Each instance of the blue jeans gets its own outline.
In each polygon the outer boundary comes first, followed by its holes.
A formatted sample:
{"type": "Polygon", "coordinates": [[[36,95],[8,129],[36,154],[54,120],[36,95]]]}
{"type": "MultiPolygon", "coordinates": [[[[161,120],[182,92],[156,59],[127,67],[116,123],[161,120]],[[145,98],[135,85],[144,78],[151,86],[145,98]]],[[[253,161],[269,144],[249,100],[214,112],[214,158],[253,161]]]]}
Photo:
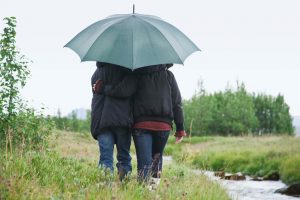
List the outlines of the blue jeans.
{"type": "Polygon", "coordinates": [[[106,128],[102,130],[98,136],[98,141],[100,153],[99,167],[103,167],[108,169],[113,173],[114,169],[113,164],[113,158],[114,144],[116,144],[117,152],[117,159],[118,161],[116,165],[118,169],[118,172],[121,180],[126,175],[132,171],[130,151],[131,141],[131,134],[128,128],[114,127],[110,128],[106,128]]]}
{"type": "Polygon", "coordinates": [[[140,129],[133,130],[133,138],[136,150],[137,161],[138,175],[138,181],[147,181],[151,176],[159,179],[162,169],[162,161],[163,151],[169,137],[170,131],[152,131],[140,129]]]}

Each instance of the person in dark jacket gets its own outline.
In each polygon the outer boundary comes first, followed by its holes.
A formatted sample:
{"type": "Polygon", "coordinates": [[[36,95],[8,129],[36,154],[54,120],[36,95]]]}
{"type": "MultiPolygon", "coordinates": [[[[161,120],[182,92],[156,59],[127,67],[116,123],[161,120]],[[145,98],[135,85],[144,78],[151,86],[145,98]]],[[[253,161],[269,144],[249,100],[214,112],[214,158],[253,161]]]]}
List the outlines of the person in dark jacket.
{"type": "Polygon", "coordinates": [[[114,146],[116,143],[117,153],[117,159],[118,161],[117,166],[120,179],[132,171],[130,151],[131,139],[131,134],[130,129],[132,125],[133,121],[131,109],[131,102],[130,97],[120,99],[96,93],[95,90],[97,90],[102,81],[113,86],[119,83],[124,77],[128,75],[131,71],[119,66],[114,65],[112,64],[97,62],[97,68],[92,77],[91,82],[93,89],[93,93],[91,115],[91,132],[94,139],[98,140],[100,154],[99,167],[103,167],[108,169],[113,173],[113,154],[114,146]]]}
{"type": "Polygon", "coordinates": [[[160,65],[150,66],[138,69],[132,74],[123,79],[118,85],[113,86],[104,82],[105,87],[103,87],[102,92],[107,96],[119,98],[127,98],[132,95],[133,99],[133,115],[134,119],[133,132],[133,137],[136,149],[139,180],[148,181],[151,176],[154,178],[160,178],[162,170],[162,155],[172,127],[173,119],[176,125],[176,131],[175,135],[177,144],[186,135],[183,125],[184,121],[181,96],[177,83],[173,74],[167,68],[173,65],[169,64],[170,65],[160,65]]]}

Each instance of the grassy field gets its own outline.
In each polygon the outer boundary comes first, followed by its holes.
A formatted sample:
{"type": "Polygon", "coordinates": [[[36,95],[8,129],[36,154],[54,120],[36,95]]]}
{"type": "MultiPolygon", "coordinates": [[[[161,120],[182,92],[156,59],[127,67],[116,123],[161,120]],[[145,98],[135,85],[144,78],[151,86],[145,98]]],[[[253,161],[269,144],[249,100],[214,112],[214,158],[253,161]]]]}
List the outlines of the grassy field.
{"type": "Polygon", "coordinates": [[[28,151],[21,154],[17,151],[6,161],[3,150],[1,150],[0,164],[0,199],[144,199],[190,199],[217,200],[230,199],[224,189],[203,175],[195,175],[190,168],[214,170],[224,170],[228,172],[240,172],[250,175],[264,176],[277,171],[284,182],[289,183],[300,181],[300,138],[272,136],[268,137],[198,137],[186,138],[180,145],[175,145],[175,137],[170,137],[165,151],[165,155],[171,155],[176,162],[170,163],[165,166],[161,184],[156,191],[150,191],[144,186],[136,183],[136,166],[134,148],[132,144],[133,167],[134,171],[130,179],[121,184],[115,176],[111,176],[97,168],[98,156],[99,156],[97,143],[88,135],[76,133],[56,131],[49,140],[49,148],[41,151],[28,151]]]}
{"type": "MultiPolygon", "coordinates": [[[[275,172],[279,173],[282,180],[288,184],[300,181],[300,138],[284,136],[267,136],[265,137],[195,137],[190,140],[186,138],[185,143],[179,146],[169,145],[166,150],[177,162],[184,163],[195,168],[212,170],[214,171],[223,170],[227,172],[241,172],[248,175],[265,176],[275,172]]],[[[170,144],[172,144],[173,140],[170,140],[170,144]]]]}
{"type": "MultiPolygon", "coordinates": [[[[103,171],[97,168],[98,156],[98,150],[97,143],[89,136],[76,133],[64,132],[57,132],[50,140],[49,148],[40,152],[34,151],[27,151],[21,155],[18,151],[13,154],[10,159],[6,160],[3,153],[1,153],[0,162],[0,199],[100,199],[141,199],[145,200],[150,199],[189,199],[218,200],[229,199],[228,195],[220,185],[210,180],[203,175],[195,175],[188,167],[174,163],[165,166],[162,181],[156,191],[149,191],[146,186],[141,185],[136,182],[136,163],[133,161],[134,169],[131,178],[123,183],[120,183],[115,176],[110,176],[103,171]]],[[[177,145],[176,148],[182,148],[177,145]]]]}

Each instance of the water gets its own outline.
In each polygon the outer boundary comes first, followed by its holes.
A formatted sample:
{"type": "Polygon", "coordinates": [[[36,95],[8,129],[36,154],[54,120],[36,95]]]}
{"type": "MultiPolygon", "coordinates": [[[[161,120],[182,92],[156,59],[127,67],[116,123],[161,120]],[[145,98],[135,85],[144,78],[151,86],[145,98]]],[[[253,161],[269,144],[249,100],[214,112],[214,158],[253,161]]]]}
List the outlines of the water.
{"type": "Polygon", "coordinates": [[[163,156],[163,165],[168,165],[172,163],[172,156],[163,156]]]}
{"type": "MultiPolygon", "coordinates": [[[[214,176],[214,172],[209,171],[193,170],[194,173],[199,174],[203,174],[207,176],[211,179],[219,182],[223,186],[224,186],[233,200],[300,200],[298,197],[293,197],[276,193],[274,193],[276,190],[287,186],[281,181],[250,181],[251,177],[246,176],[246,180],[242,181],[225,180],[218,177],[214,176]]],[[[163,156],[164,165],[171,164],[172,160],[172,156],[163,156]]]]}
{"type": "Polygon", "coordinates": [[[226,188],[231,198],[235,200],[299,200],[300,198],[275,193],[274,194],[275,190],[282,188],[286,186],[283,182],[279,181],[252,181],[251,182],[250,177],[246,177],[246,180],[242,181],[236,181],[220,179],[219,177],[214,176],[214,172],[208,171],[193,170],[196,174],[202,173],[206,175],[213,180],[217,181],[226,188]]]}

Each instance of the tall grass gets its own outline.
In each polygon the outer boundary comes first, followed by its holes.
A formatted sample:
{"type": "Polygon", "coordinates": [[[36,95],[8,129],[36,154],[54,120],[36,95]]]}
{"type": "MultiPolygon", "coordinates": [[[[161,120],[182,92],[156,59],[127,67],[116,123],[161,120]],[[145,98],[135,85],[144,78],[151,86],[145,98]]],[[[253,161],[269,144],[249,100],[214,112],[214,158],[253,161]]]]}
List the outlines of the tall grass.
{"type": "Polygon", "coordinates": [[[1,153],[0,162],[0,199],[119,199],[141,200],[154,199],[217,199],[224,200],[230,199],[224,189],[218,184],[210,180],[203,175],[196,175],[188,168],[182,165],[174,164],[165,166],[161,183],[156,191],[149,191],[147,187],[136,182],[136,163],[134,163],[134,169],[130,178],[123,183],[118,181],[117,176],[108,174],[104,171],[97,168],[97,163],[98,151],[96,142],[84,136],[74,134],[66,132],[61,132],[50,141],[50,148],[41,152],[35,151],[28,151],[21,155],[16,151],[8,161],[1,153]],[[94,151],[95,157],[90,156],[92,151],[94,151]]]}

